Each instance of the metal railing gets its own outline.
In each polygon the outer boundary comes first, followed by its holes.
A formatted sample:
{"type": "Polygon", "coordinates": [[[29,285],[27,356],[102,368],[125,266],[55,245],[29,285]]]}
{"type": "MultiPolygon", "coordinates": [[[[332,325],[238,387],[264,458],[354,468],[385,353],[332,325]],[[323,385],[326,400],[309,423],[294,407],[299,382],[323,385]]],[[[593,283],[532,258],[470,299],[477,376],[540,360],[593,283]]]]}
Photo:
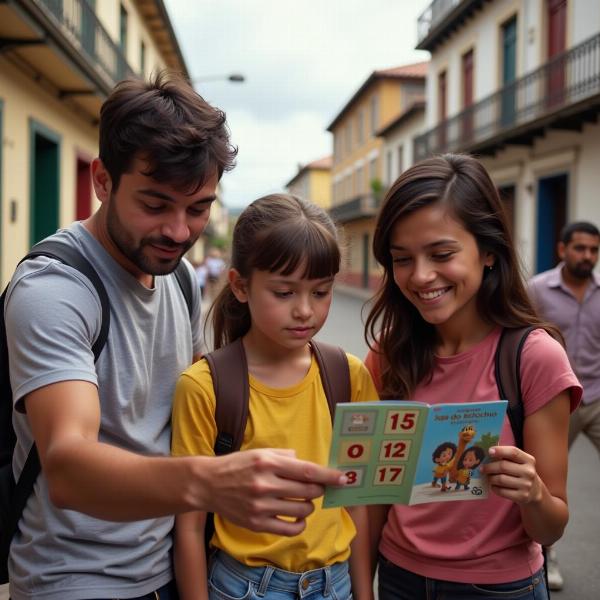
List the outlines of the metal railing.
{"type": "Polygon", "coordinates": [[[417,38],[419,43],[426,38],[429,34],[456,6],[462,2],[462,0],[434,0],[419,17],[417,23],[417,38]]]}
{"type": "Polygon", "coordinates": [[[414,156],[417,161],[431,155],[446,152],[466,150],[496,136],[521,127],[595,95],[600,94],[600,32],[552,59],[541,67],[505,86],[493,94],[474,104],[455,116],[442,122],[434,128],[415,138],[414,143],[414,156]]]}
{"type": "Polygon", "coordinates": [[[379,206],[379,198],[371,194],[364,194],[340,204],[334,205],[329,209],[329,213],[332,219],[337,222],[343,223],[361,218],[375,215],[379,206]]]}
{"type": "Polygon", "coordinates": [[[128,63],[121,49],[112,39],[86,0],[34,0],[45,12],[49,13],[65,36],[81,52],[102,72],[104,77],[108,78],[112,85],[121,79],[135,75],[133,70],[128,63]]]}

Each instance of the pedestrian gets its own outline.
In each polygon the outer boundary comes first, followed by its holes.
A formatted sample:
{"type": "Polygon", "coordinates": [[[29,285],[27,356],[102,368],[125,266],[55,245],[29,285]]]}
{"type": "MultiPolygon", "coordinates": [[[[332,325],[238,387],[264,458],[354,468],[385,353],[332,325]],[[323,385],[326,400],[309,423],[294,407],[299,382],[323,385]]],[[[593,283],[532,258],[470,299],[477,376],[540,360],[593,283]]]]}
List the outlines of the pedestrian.
{"type": "Polygon", "coordinates": [[[205,291],[208,275],[208,270],[205,259],[195,266],[195,270],[197,282],[200,290],[201,299],[204,299],[205,295],[205,291]]]}
{"type": "Polygon", "coordinates": [[[217,295],[221,277],[225,267],[225,262],[221,254],[221,251],[217,248],[211,248],[205,260],[207,271],[207,287],[209,299],[212,301],[217,295]]]}
{"type": "Polygon", "coordinates": [[[383,268],[383,281],[365,325],[372,345],[367,362],[382,398],[403,398],[431,403],[488,401],[498,398],[493,360],[502,329],[532,325],[537,327],[526,339],[521,355],[520,372],[524,408],[523,449],[517,448],[510,424],[506,417],[498,446],[490,448],[491,461],[478,467],[488,478],[492,494],[484,500],[410,506],[373,507],[370,516],[374,553],[379,550],[379,600],[443,597],[450,600],[498,597],[539,600],[547,597],[540,544],[551,544],[561,536],[568,519],[566,493],[568,416],[580,400],[581,388],[553,328],[536,317],[520,276],[514,247],[497,190],[481,163],[469,156],[449,154],[428,159],[407,169],[389,189],[378,217],[373,241],[374,255],[383,268]]]}
{"type": "MultiPolygon", "coordinates": [[[[570,447],[580,433],[584,433],[600,453],[600,373],[598,369],[598,358],[600,354],[600,278],[594,271],[598,258],[600,232],[594,224],[587,222],[575,222],[565,226],[561,232],[557,250],[561,262],[555,268],[535,276],[529,282],[529,292],[535,306],[543,317],[558,326],[565,338],[567,352],[572,366],[583,387],[582,405],[570,417],[568,443],[570,447]]],[[[564,580],[558,564],[555,548],[549,547],[547,552],[549,588],[553,590],[562,590],[564,580]]]]}
{"type": "MultiPolygon", "coordinates": [[[[241,450],[271,445],[294,450],[299,457],[321,464],[327,464],[332,436],[331,416],[310,342],[323,326],[331,304],[334,279],[341,262],[335,226],[323,209],[293,196],[278,194],[262,197],[248,206],[238,219],[233,233],[231,265],[225,286],[211,307],[215,345],[218,349],[241,338],[248,365],[250,389],[249,414],[241,450]]],[[[211,544],[216,550],[211,557],[208,574],[201,566],[206,562],[204,542],[205,511],[189,512],[176,517],[175,568],[181,600],[209,597],[213,600],[254,596],[293,600],[301,594],[316,598],[372,598],[366,507],[323,509],[319,498],[303,532],[293,538],[247,531],[231,521],[227,515],[215,515],[215,531],[211,544]]],[[[177,455],[214,455],[215,435],[215,394],[208,363],[201,359],[183,374],[176,389],[173,418],[173,452],[177,455]]],[[[360,360],[348,354],[352,396],[347,401],[372,400],[378,398],[369,373],[360,360]]]]}
{"type": "MultiPolygon", "coordinates": [[[[12,599],[80,600],[110,598],[175,598],[170,551],[173,514],[196,510],[217,510],[237,525],[293,536],[301,532],[313,507],[311,501],[323,492],[323,484],[345,481],[340,473],[266,448],[217,458],[170,458],[170,422],[173,392],[178,376],[200,351],[200,297],[194,285],[191,316],[173,271],[206,226],[221,174],[233,167],[236,150],[231,146],[224,113],[206,103],[185,80],[161,72],[153,81],[130,80],[119,83],[101,107],[99,131],[99,158],[92,160],[92,182],[101,207],[87,220],[75,223],[50,237],[78,251],[91,263],[106,288],[110,301],[110,325],[107,342],[96,364],[91,350],[102,322],[99,299],[93,285],[76,270],[43,256],[19,265],[8,290],[5,312],[17,439],[14,466],[17,478],[33,440],[40,455],[42,470],[13,537],[9,559],[10,595],[12,599]],[[280,499],[291,497],[298,499],[294,504],[280,499]]],[[[195,277],[190,264],[185,263],[190,278],[195,277]]]]}

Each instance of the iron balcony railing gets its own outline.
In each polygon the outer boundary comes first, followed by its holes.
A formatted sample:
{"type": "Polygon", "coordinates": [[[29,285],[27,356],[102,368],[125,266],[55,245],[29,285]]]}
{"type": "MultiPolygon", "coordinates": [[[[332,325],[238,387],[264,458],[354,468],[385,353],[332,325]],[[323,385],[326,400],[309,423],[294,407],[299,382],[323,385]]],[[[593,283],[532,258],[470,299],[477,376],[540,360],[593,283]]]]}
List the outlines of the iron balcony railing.
{"type": "Polygon", "coordinates": [[[336,222],[343,223],[362,218],[374,216],[377,212],[379,205],[379,198],[371,194],[365,194],[357,197],[337,205],[332,206],[329,210],[330,217],[336,222]]]}
{"type": "Polygon", "coordinates": [[[112,39],[86,0],[34,0],[36,4],[53,18],[65,36],[80,51],[103,73],[104,77],[109,79],[111,86],[122,79],[136,75],[128,63],[121,49],[112,39]]]}
{"type": "Polygon", "coordinates": [[[434,154],[477,148],[496,137],[508,137],[528,124],[539,121],[600,93],[600,32],[580,44],[557,56],[536,70],[514,81],[453,117],[442,122],[434,128],[415,138],[414,143],[414,160],[420,160],[434,154]]]}
{"type": "Polygon", "coordinates": [[[424,40],[435,27],[458,5],[463,1],[461,0],[434,0],[420,16],[418,19],[417,26],[418,31],[417,33],[418,43],[424,40]]]}

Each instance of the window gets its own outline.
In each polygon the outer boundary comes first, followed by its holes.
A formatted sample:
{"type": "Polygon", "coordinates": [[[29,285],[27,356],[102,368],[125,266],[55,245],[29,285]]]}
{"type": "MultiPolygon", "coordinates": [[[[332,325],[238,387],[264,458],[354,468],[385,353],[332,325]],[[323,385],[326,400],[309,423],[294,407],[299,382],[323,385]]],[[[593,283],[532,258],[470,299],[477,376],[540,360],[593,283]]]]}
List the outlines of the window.
{"type": "Polygon", "coordinates": [[[386,180],[388,185],[391,185],[393,181],[392,163],[393,155],[392,151],[390,150],[389,149],[386,155],[386,180]]]}
{"type": "Polygon", "coordinates": [[[351,123],[348,123],[346,127],[345,137],[346,145],[346,151],[349,155],[350,154],[352,150],[352,128],[351,123]]]}
{"type": "Polygon", "coordinates": [[[127,48],[127,41],[128,19],[128,14],[126,10],[122,4],[120,6],[120,19],[119,23],[120,27],[120,33],[119,44],[122,51],[126,54],[127,48]]]}
{"type": "Polygon", "coordinates": [[[369,166],[369,184],[371,185],[374,180],[377,179],[377,160],[378,159],[374,158],[370,161],[369,166]]]}
{"type": "Polygon", "coordinates": [[[146,63],[146,48],[145,44],[142,40],[140,43],[140,73],[144,78],[145,74],[146,70],[145,71],[146,63]]]}
{"type": "Polygon", "coordinates": [[[356,191],[357,195],[361,195],[364,191],[364,177],[363,172],[364,170],[362,166],[356,170],[356,191]]]}
{"type": "Polygon", "coordinates": [[[357,119],[357,143],[361,146],[364,142],[364,110],[360,110],[357,119]]]}
{"type": "Polygon", "coordinates": [[[445,120],[447,115],[447,78],[446,71],[442,71],[438,76],[438,120],[441,121],[445,120]]]}
{"type": "Polygon", "coordinates": [[[379,100],[377,94],[371,97],[370,106],[371,128],[370,130],[372,135],[376,135],[375,134],[378,128],[379,120],[379,100]]]}
{"type": "Polygon", "coordinates": [[[397,147],[397,167],[398,171],[397,172],[398,176],[402,173],[404,169],[403,158],[403,147],[402,145],[397,147]]]}

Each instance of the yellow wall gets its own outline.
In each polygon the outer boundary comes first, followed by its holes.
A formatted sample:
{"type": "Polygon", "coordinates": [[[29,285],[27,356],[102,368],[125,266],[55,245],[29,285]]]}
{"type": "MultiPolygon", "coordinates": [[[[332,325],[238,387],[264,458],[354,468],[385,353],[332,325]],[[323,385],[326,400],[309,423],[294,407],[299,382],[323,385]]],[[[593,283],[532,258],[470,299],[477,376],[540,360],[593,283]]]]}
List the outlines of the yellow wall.
{"type": "Polygon", "coordinates": [[[331,205],[331,174],[329,170],[319,169],[310,169],[310,200],[325,209],[329,209],[331,205]]]}
{"type": "Polygon", "coordinates": [[[381,79],[373,82],[360,96],[335,126],[332,131],[334,138],[338,140],[334,145],[334,158],[332,172],[332,179],[335,183],[332,201],[333,205],[340,204],[356,196],[371,192],[370,183],[369,164],[373,156],[377,153],[375,177],[383,182],[383,162],[381,156],[383,140],[373,135],[372,130],[377,130],[397,117],[401,113],[402,101],[401,94],[402,82],[397,80],[381,79]],[[371,100],[376,95],[379,99],[378,122],[373,125],[371,121],[371,100]],[[357,136],[357,124],[362,111],[364,135],[362,144],[357,136]],[[356,165],[364,160],[362,182],[356,174],[356,165]],[[347,144],[347,132],[350,123],[352,132],[350,150],[347,144]],[[342,177],[344,182],[340,187],[338,183],[342,177]]]}
{"type": "Polygon", "coordinates": [[[60,200],[59,223],[61,227],[70,224],[75,217],[76,175],[76,159],[78,151],[92,158],[97,155],[97,129],[86,119],[80,117],[53,96],[43,91],[41,87],[19,73],[16,68],[0,57],[0,98],[3,102],[2,145],[2,189],[0,195],[2,203],[1,272],[3,286],[10,277],[19,258],[29,250],[30,228],[29,210],[30,206],[30,144],[29,135],[31,118],[40,123],[60,137],[60,176],[59,180],[60,200]],[[14,200],[17,206],[16,222],[10,223],[10,203],[14,200]]]}

